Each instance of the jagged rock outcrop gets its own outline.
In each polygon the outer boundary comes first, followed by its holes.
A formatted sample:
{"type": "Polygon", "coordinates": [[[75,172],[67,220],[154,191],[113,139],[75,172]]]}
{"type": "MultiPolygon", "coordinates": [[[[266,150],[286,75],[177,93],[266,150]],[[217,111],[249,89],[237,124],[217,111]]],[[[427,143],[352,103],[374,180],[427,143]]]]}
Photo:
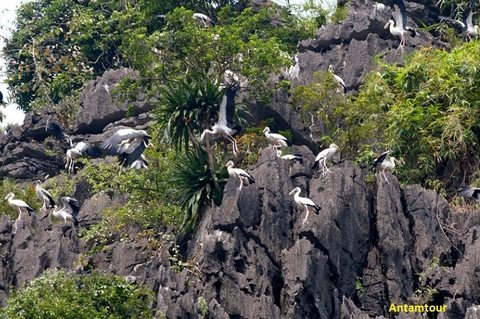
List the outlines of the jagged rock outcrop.
{"type": "MultiPolygon", "coordinates": [[[[39,276],[47,269],[63,268],[81,272],[90,267],[95,267],[145,284],[156,293],[156,310],[171,318],[272,318],[425,318],[421,313],[390,313],[390,305],[447,305],[447,310],[436,317],[446,319],[477,318],[480,301],[480,283],[478,278],[480,218],[475,210],[458,212],[442,197],[417,185],[401,186],[392,174],[387,173],[388,183],[365,168],[348,161],[337,162],[326,175],[310,170],[318,149],[306,126],[289,106],[288,94],[281,93],[263,113],[266,117],[275,117],[277,124],[291,129],[294,134],[294,151],[304,156],[303,164],[295,163],[290,173],[290,164],[277,157],[272,148],[264,149],[257,163],[247,169],[257,182],[238,191],[238,180],[230,179],[225,188],[223,203],[206,211],[196,232],[185,242],[175,242],[168,228],[158,230],[159,238],[165,239],[156,245],[145,239],[120,241],[115,235],[107,236],[103,248],[90,255],[93,243],[80,238],[76,229],[66,223],[55,221],[44,211],[21,217],[16,234],[12,233],[13,219],[3,214],[0,220],[0,304],[4,306],[11,289],[39,276]],[[323,209],[317,214],[311,212],[307,219],[302,207],[298,207],[288,193],[296,186],[323,209]],[[184,263],[180,265],[171,257],[177,244],[183,249],[184,263]],[[198,305],[201,297],[208,303],[208,316],[201,316],[198,305]]],[[[372,10],[374,3],[354,1],[347,19],[340,25],[326,27],[319,31],[317,38],[300,44],[299,62],[301,70],[299,83],[306,83],[314,70],[325,70],[332,63],[351,89],[358,89],[366,73],[374,68],[373,56],[386,51],[384,58],[393,61],[403,57],[396,49],[397,43],[382,27],[390,15],[390,8],[372,10]]],[[[40,113],[28,115],[22,127],[13,126],[7,135],[0,137],[0,176],[27,181],[48,175],[54,176],[63,169],[62,155],[66,146],[59,141],[47,138],[46,122],[57,118],[52,110],[40,113]]],[[[88,85],[80,100],[81,110],[72,126],[67,129],[74,141],[87,139],[94,143],[100,141],[120,126],[142,128],[148,126],[150,104],[138,99],[136,116],[123,119],[129,107],[126,103],[119,105],[110,99],[114,86],[129,70],[111,71],[88,85]]],[[[80,226],[86,228],[101,221],[100,211],[123,204],[123,196],[112,197],[106,192],[92,194],[88,184],[74,178],[76,187],[73,196],[81,201],[80,226]]],[[[426,9],[428,21],[434,20],[431,1],[423,7],[415,2],[406,4],[416,22],[426,9]]],[[[434,41],[427,33],[411,42],[406,51],[434,41]]]]}
{"type": "MultiPolygon", "coordinates": [[[[330,174],[324,175],[310,171],[314,154],[304,146],[295,150],[307,157],[304,165],[296,165],[289,176],[289,163],[277,158],[272,148],[265,149],[256,165],[248,169],[257,182],[238,191],[238,180],[232,179],[226,184],[223,204],[207,211],[197,232],[186,245],[187,266],[177,273],[170,257],[172,243],[159,247],[150,247],[147,242],[121,242],[114,239],[99,252],[84,260],[89,245],[78,238],[76,230],[66,223],[52,221],[45,211],[23,217],[16,234],[11,234],[12,220],[5,215],[0,220],[0,254],[2,261],[0,283],[0,299],[5,300],[11,287],[33,279],[49,268],[77,269],[86,264],[145,283],[157,293],[157,309],[170,318],[198,317],[197,301],[201,297],[208,301],[210,317],[219,318],[342,318],[361,314],[379,318],[387,317],[390,304],[415,304],[448,305],[442,318],[459,318],[467,313],[472,314],[480,297],[476,275],[478,259],[478,224],[475,212],[452,214],[446,201],[435,193],[416,186],[400,187],[394,176],[387,173],[388,183],[378,177],[373,184],[367,182],[370,171],[347,161],[334,165],[330,174]],[[319,214],[311,213],[306,221],[303,208],[297,207],[289,193],[296,186],[302,187],[302,196],[308,196],[322,208],[319,214]]],[[[98,212],[120,200],[102,194],[89,198],[88,192],[81,189],[76,195],[82,202],[80,223],[83,227],[99,221],[98,212]]]]}
{"type": "MultiPolygon", "coordinates": [[[[387,30],[383,27],[391,17],[393,9],[393,1],[384,1],[372,2],[360,0],[354,0],[347,3],[348,13],[345,19],[338,24],[321,27],[317,32],[315,39],[306,40],[299,43],[298,64],[300,69],[298,78],[292,80],[292,87],[311,82],[315,72],[327,72],[329,65],[333,66],[336,74],[344,80],[348,90],[348,94],[356,94],[368,73],[378,68],[374,58],[390,63],[404,62],[404,55],[422,47],[442,47],[446,45],[426,31],[420,31],[417,37],[407,39],[407,44],[403,50],[397,50],[400,41],[387,30]]],[[[321,123],[314,119],[314,126],[309,119],[303,119],[291,112],[285,112],[286,108],[291,108],[287,93],[278,91],[274,103],[268,104],[264,113],[269,115],[275,119],[276,126],[271,130],[290,129],[294,132],[294,143],[301,145],[307,145],[315,152],[319,151],[318,144],[324,133],[321,123]],[[312,125],[313,133],[307,128],[312,125]]],[[[410,25],[419,31],[421,24],[431,25],[438,22],[439,11],[434,1],[406,2],[410,25]]]]}
{"type": "MultiPolygon", "coordinates": [[[[12,125],[4,135],[0,135],[0,177],[6,177],[21,180],[27,180],[44,179],[47,175],[54,176],[64,169],[64,162],[62,158],[69,147],[67,141],[58,141],[45,129],[50,121],[62,124],[61,116],[51,109],[46,109],[39,113],[31,113],[26,115],[23,125],[12,125]]],[[[131,70],[125,69],[106,71],[103,76],[96,80],[89,82],[79,98],[80,106],[72,125],[64,127],[65,133],[70,135],[72,142],[87,141],[91,143],[96,143],[103,140],[110,134],[119,127],[136,127],[143,129],[151,119],[147,112],[153,109],[152,105],[141,97],[134,103],[120,102],[112,97],[112,93],[124,77],[129,76],[134,77],[135,75],[131,70]],[[125,118],[128,112],[133,116],[125,118]]]]}

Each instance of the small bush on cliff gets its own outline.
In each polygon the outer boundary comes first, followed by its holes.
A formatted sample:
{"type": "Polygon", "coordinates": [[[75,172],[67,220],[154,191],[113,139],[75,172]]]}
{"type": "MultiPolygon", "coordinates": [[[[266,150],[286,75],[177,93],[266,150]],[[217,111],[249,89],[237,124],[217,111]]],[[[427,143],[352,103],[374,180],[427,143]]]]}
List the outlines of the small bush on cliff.
{"type": "Polygon", "coordinates": [[[110,319],[129,319],[133,318],[142,319],[151,319],[153,315],[151,305],[154,299],[153,293],[146,288],[136,284],[128,283],[124,278],[95,271],[89,274],[75,274],[61,270],[59,271],[47,271],[41,276],[33,280],[29,284],[18,290],[13,292],[4,309],[0,310],[1,317],[7,319],[55,319],[59,318],[68,319],[89,319],[93,318],[110,319]]]}

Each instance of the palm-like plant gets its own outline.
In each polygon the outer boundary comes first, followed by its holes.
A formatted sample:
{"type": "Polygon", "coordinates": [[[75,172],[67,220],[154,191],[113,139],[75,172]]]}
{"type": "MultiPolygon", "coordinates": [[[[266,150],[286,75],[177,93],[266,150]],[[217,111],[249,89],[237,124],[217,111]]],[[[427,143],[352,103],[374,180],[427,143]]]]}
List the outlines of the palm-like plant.
{"type": "Polygon", "coordinates": [[[188,151],[192,144],[197,145],[197,140],[194,135],[202,130],[201,124],[208,123],[209,119],[217,114],[218,106],[222,98],[223,93],[215,82],[215,81],[208,79],[196,79],[193,83],[181,82],[173,84],[169,84],[162,94],[160,100],[160,107],[153,112],[160,129],[163,133],[163,139],[172,144],[177,151],[183,150],[188,151]]]}
{"type": "Polygon", "coordinates": [[[205,208],[212,203],[219,205],[222,200],[222,193],[221,188],[215,185],[224,185],[228,180],[228,175],[224,166],[215,164],[214,168],[214,172],[211,171],[207,152],[200,148],[194,147],[183,156],[178,157],[178,161],[174,165],[171,181],[177,193],[177,198],[185,212],[183,224],[187,230],[193,229],[200,219],[205,208]]]}

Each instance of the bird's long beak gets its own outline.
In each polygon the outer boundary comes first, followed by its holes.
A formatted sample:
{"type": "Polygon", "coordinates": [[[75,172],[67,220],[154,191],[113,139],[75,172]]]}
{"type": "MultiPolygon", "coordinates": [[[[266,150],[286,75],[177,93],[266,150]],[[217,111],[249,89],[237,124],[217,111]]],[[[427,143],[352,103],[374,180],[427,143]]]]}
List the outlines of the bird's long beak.
{"type": "Polygon", "coordinates": [[[294,189],[288,194],[290,195],[294,194],[296,191],[296,189],[294,189]]]}

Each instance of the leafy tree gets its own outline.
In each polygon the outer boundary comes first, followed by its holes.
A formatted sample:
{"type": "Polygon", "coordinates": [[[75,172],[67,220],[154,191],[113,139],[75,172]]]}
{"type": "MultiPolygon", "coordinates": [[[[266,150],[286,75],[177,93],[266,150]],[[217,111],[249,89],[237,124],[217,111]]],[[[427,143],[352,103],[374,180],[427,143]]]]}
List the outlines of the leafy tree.
{"type": "Polygon", "coordinates": [[[478,170],[477,159],[479,155],[478,137],[480,133],[478,111],[480,94],[476,88],[480,83],[480,63],[473,57],[479,48],[477,42],[473,41],[455,48],[450,52],[434,49],[424,49],[414,53],[404,66],[382,65],[384,72],[382,82],[387,89],[387,94],[395,102],[390,105],[387,114],[389,120],[386,137],[393,149],[402,156],[408,169],[402,172],[403,179],[407,182],[420,182],[430,187],[453,189],[464,183],[472,173],[478,170]]]}
{"type": "MultiPolygon", "coordinates": [[[[103,217],[111,228],[115,230],[125,229],[129,225],[139,225],[141,229],[159,228],[168,224],[180,225],[181,221],[179,205],[175,198],[173,191],[169,186],[171,170],[170,163],[175,160],[174,154],[168,148],[157,146],[153,149],[147,149],[145,153],[149,160],[149,169],[145,170],[120,168],[117,163],[94,163],[84,159],[85,166],[79,174],[91,185],[94,193],[107,190],[112,193],[126,194],[127,203],[122,206],[115,207],[103,213],[103,217]]],[[[151,135],[156,136],[154,131],[151,135]]]]}
{"type": "Polygon", "coordinates": [[[9,299],[5,308],[0,310],[0,315],[6,319],[51,319],[62,318],[66,319],[99,318],[109,319],[152,318],[151,304],[154,299],[153,293],[146,288],[135,284],[126,283],[125,278],[93,271],[89,274],[75,274],[62,270],[57,271],[47,271],[41,276],[33,280],[21,289],[14,291],[9,299]]]}
{"type": "MultiPolygon", "coordinates": [[[[299,86],[292,91],[292,102],[299,110],[309,127],[312,122],[312,116],[320,121],[320,130],[322,134],[322,144],[327,145],[333,142],[339,146],[342,151],[342,157],[359,161],[363,161],[367,158],[371,158],[372,154],[371,146],[377,143],[385,128],[384,115],[381,99],[372,99],[371,94],[376,95],[376,92],[368,91],[368,99],[361,95],[357,98],[346,96],[338,89],[338,85],[330,73],[315,73],[313,82],[299,86]]],[[[370,76],[368,81],[375,81],[374,77],[370,76]]]]}

